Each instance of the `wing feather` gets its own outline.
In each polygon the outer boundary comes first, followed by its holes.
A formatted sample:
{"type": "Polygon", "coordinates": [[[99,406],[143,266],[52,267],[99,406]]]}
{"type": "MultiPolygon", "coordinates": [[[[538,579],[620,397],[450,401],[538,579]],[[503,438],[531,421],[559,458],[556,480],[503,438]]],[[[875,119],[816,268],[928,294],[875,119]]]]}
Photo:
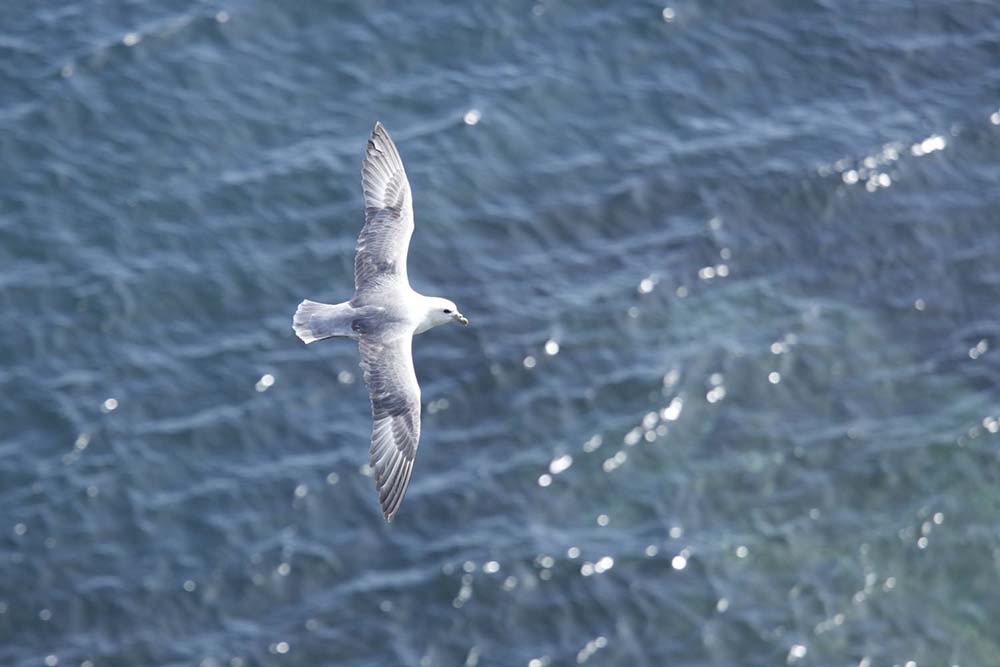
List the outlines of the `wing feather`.
{"type": "Polygon", "coordinates": [[[381,123],[377,123],[367,144],[366,155],[362,164],[362,184],[364,193],[366,223],[359,236],[356,248],[355,267],[356,290],[360,293],[371,290],[397,279],[408,285],[406,266],[408,248],[414,225],[410,187],[397,148],[381,123]]]}
{"type": "Polygon", "coordinates": [[[373,423],[370,464],[374,470],[375,481],[383,514],[388,521],[392,521],[398,511],[409,485],[420,434],[420,390],[414,370],[411,351],[412,334],[407,333],[387,341],[362,338],[359,344],[361,365],[371,398],[373,423]]]}

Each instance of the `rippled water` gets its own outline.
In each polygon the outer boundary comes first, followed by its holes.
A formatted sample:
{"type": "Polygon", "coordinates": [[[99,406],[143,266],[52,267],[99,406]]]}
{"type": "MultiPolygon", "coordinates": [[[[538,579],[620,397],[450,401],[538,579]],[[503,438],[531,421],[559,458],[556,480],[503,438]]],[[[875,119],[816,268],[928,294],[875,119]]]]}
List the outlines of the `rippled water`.
{"type": "Polygon", "coordinates": [[[7,665],[674,665],[997,665],[1000,555],[1000,335],[1000,8],[993,2],[678,2],[582,6],[563,2],[490,3],[60,2],[0,7],[0,434],[0,664],[7,665]],[[441,328],[418,338],[415,353],[425,407],[423,440],[410,493],[395,524],[384,524],[365,464],[371,418],[353,344],[341,340],[304,347],[289,329],[299,299],[343,300],[351,294],[353,244],[362,222],[359,165],[365,138],[378,118],[392,131],[407,163],[418,215],[409,273],[416,288],[455,299],[474,326],[441,328]]]}

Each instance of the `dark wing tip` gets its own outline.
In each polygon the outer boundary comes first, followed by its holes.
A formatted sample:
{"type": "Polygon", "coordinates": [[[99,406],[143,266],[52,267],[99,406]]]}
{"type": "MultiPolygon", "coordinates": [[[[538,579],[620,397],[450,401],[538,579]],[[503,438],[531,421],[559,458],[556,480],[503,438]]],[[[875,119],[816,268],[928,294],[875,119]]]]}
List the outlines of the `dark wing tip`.
{"type": "Polygon", "coordinates": [[[401,507],[412,476],[413,466],[413,460],[408,458],[397,452],[393,457],[388,473],[384,472],[376,480],[376,485],[380,498],[380,506],[387,523],[391,523],[401,507]]]}
{"type": "Polygon", "coordinates": [[[381,122],[377,122],[367,142],[365,157],[362,164],[362,171],[365,179],[371,178],[384,188],[394,177],[397,172],[404,173],[402,161],[394,142],[381,122]]]}
{"type": "Polygon", "coordinates": [[[388,132],[380,121],[376,121],[376,122],[369,139],[369,145],[377,149],[380,153],[384,152],[384,148],[380,146],[375,146],[374,140],[377,139],[382,140],[382,142],[392,142],[388,132]]]}

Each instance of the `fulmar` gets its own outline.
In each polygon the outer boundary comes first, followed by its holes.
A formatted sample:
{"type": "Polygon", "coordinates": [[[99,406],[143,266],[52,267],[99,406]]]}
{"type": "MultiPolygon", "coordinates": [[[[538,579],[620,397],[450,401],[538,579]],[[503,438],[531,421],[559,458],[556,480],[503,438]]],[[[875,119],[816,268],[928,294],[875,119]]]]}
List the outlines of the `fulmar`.
{"type": "Polygon", "coordinates": [[[383,514],[390,523],[398,512],[410,481],[420,434],[421,394],[415,373],[411,351],[413,336],[452,321],[468,326],[468,320],[449,299],[421,295],[412,289],[407,278],[407,252],[414,225],[411,191],[398,150],[380,122],[375,124],[362,165],[362,182],[365,204],[365,224],[357,241],[354,267],[356,292],[349,302],[326,304],[303,299],[293,317],[293,331],[306,344],[331,337],[343,337],[358,340],[361,366],[371,399],[373,426],[369,461],[372,468],[383,514]]]}

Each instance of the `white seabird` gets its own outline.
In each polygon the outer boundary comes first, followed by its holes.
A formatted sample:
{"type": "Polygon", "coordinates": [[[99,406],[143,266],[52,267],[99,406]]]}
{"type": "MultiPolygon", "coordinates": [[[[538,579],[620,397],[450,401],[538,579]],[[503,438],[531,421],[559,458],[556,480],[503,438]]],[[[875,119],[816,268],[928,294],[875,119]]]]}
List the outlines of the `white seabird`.
{"type": "Polygon", "coordinates": [[[397,148],[380,122],[375,124],[362,166],[362,181],[365,203],[365,224],[358,238],[355,260],[355,294],[350,301],[333,305],[303,300],[293,317],[293,328],[297,336],[307,344],[330,337],[347,337],[358,341],[364,378],[370,393],[373,421],[370,460],[383,514],[390,523],[398,511],[409,484],[420,433],[420,390],[414,370],[411,349],[413,335],[450,322],[469,323],[451,300],[424,296],[410,288],[407,276],[407,252],[414,225],[410,187],[397,148]]]}

